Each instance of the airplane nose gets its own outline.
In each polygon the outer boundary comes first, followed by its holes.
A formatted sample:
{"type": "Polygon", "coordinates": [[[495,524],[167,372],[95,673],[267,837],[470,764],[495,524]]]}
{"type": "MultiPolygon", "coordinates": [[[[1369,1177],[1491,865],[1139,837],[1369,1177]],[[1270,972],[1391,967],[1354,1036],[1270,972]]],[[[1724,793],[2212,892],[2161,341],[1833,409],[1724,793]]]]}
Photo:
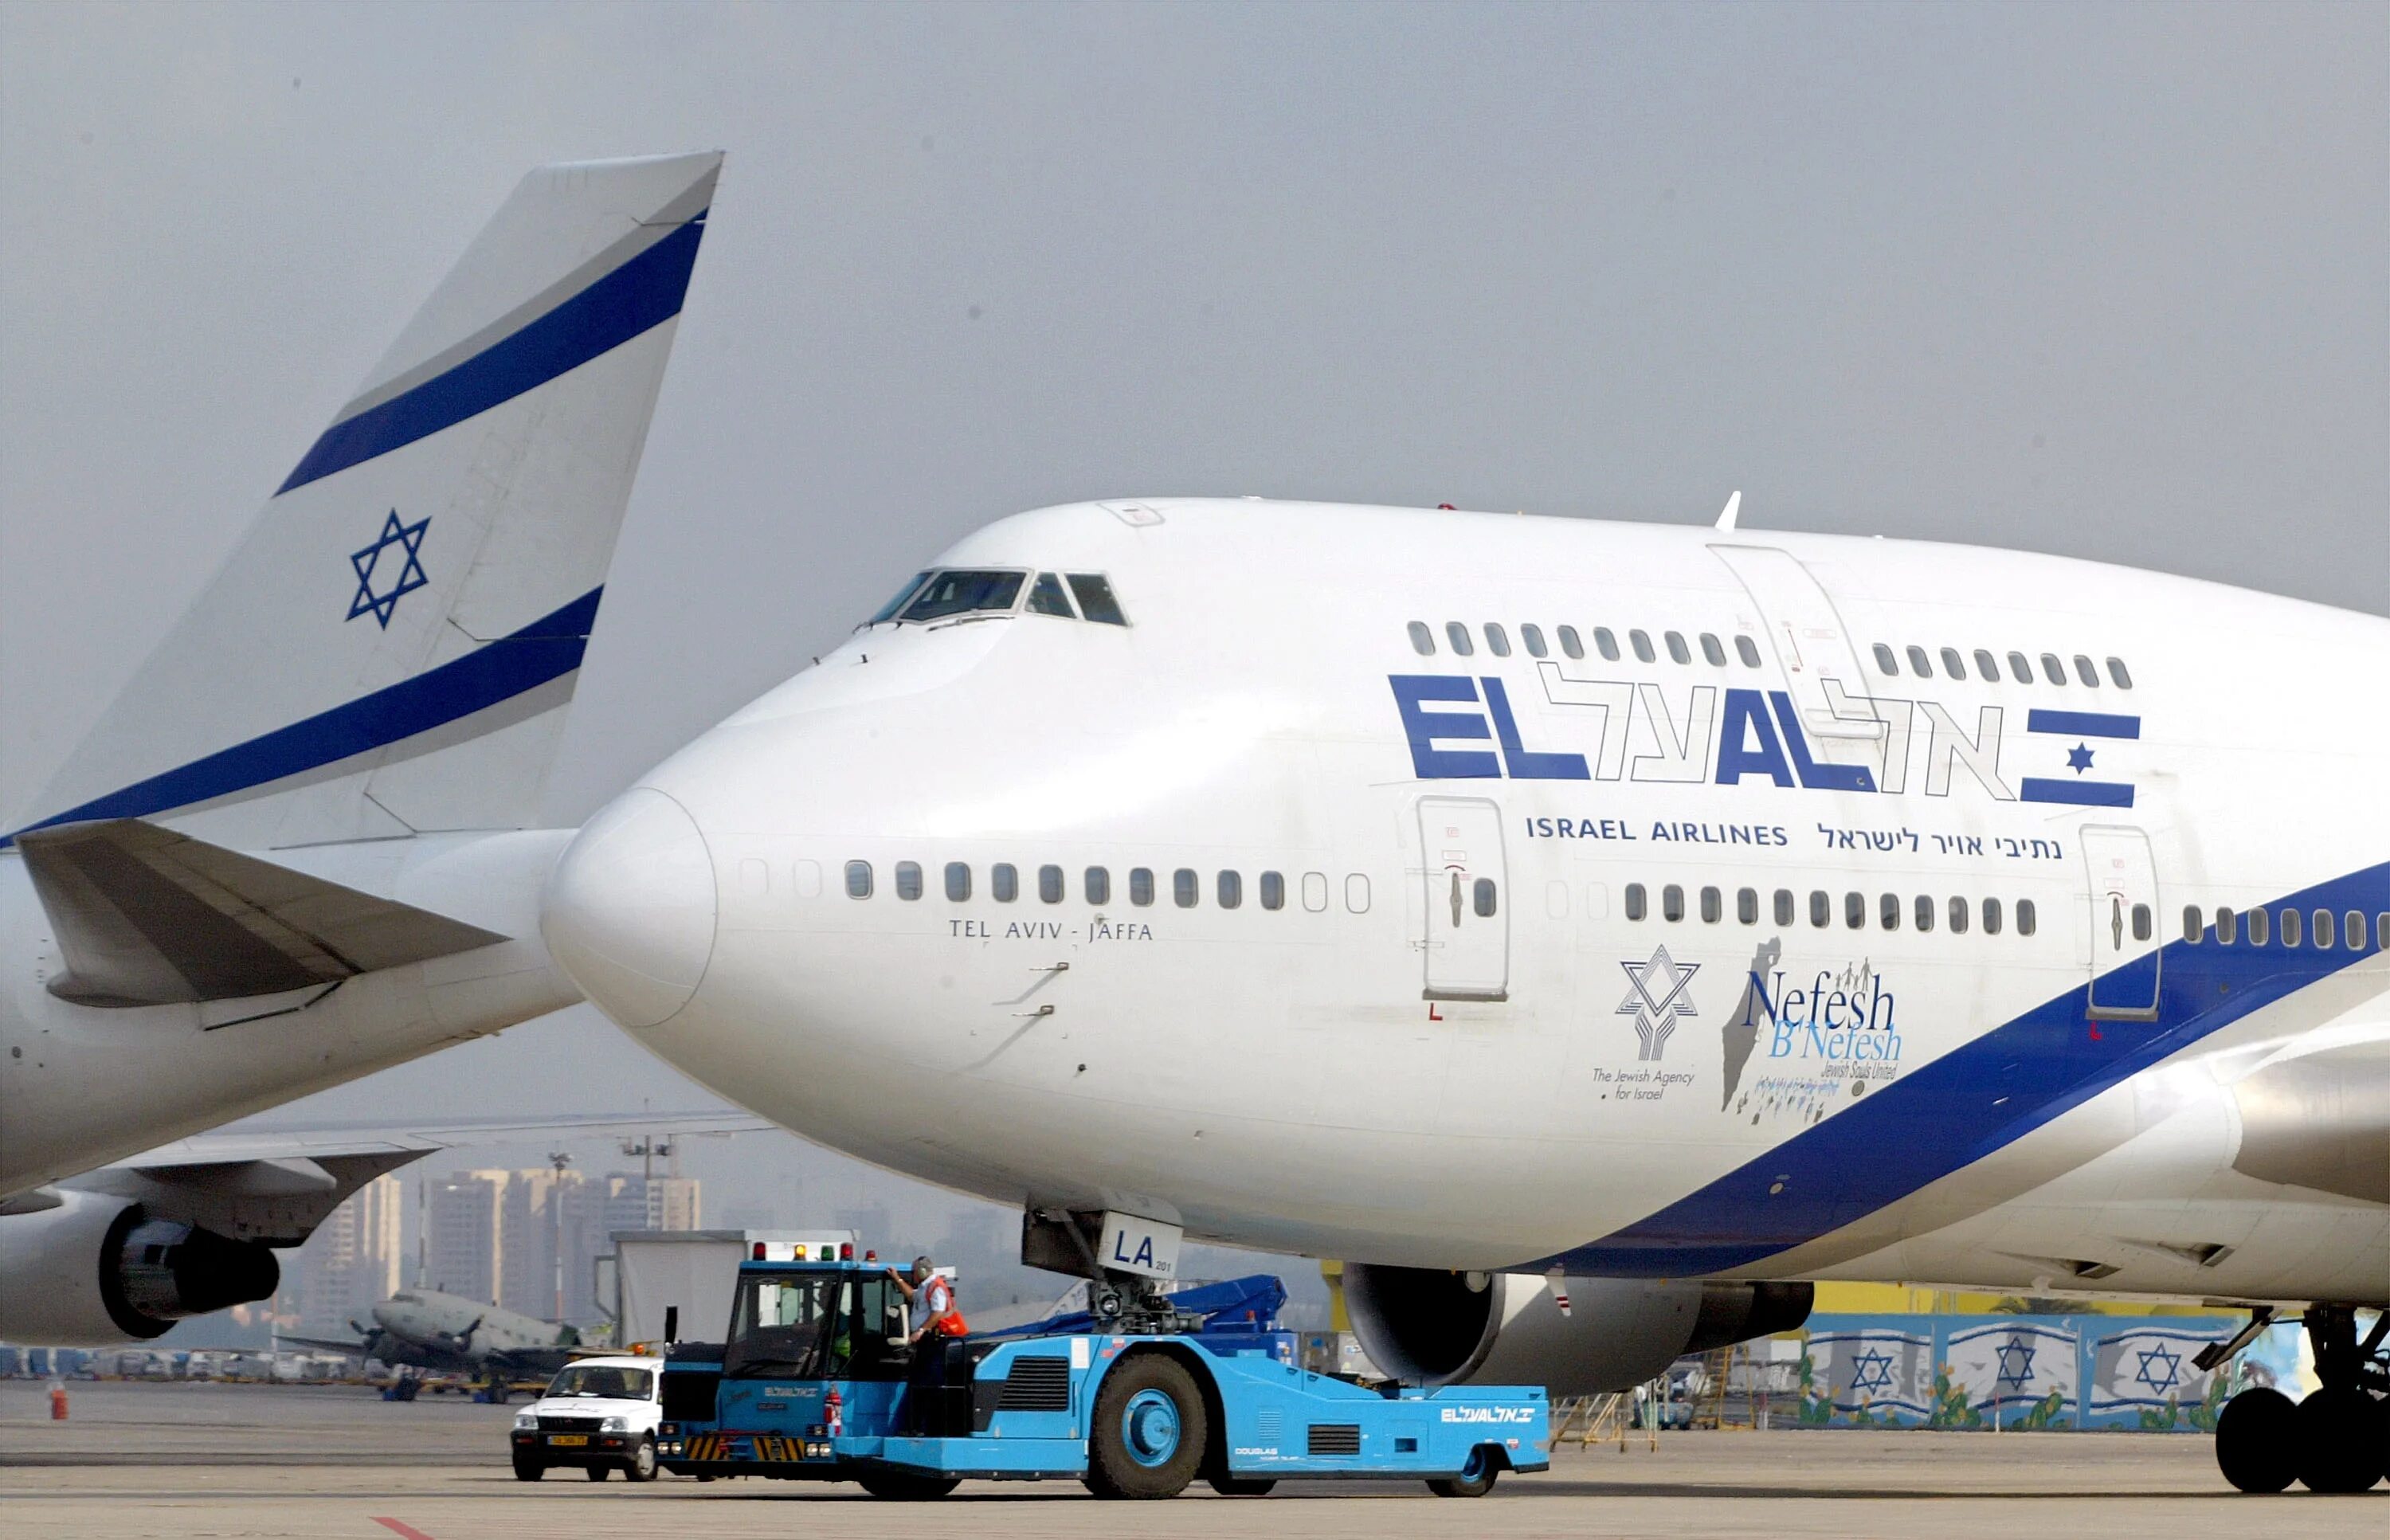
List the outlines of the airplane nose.
{"type": "Polygon", "coordinates": [[[553,957],[592,1002],[624,1028],[653,1027],[672,1018],[696,992],[711,956],[716,930],[717,897],[712,856],[695,822],[678,802],[659,789],[636,787],[600,811],[565,850],[549,879],[543,905],[542,930],[553,957]]]}

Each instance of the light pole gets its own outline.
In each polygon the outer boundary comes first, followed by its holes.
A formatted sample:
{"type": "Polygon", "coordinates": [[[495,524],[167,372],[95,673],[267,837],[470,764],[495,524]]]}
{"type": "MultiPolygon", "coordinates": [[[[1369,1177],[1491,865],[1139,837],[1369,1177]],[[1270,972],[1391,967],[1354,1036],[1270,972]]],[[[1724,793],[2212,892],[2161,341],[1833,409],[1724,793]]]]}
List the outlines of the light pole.
{"type": "Polygon", "coordinates": [[[564,1289],[565,1268],[564,1223],[564,1175],[572,1158],[567,1152],[551,1152],[548,1158],[555,1173],[555,1180],[551,1189],[550,1201],[554,1225],[554,1319],[562,1324],[565,1313],[564,1289]]]}

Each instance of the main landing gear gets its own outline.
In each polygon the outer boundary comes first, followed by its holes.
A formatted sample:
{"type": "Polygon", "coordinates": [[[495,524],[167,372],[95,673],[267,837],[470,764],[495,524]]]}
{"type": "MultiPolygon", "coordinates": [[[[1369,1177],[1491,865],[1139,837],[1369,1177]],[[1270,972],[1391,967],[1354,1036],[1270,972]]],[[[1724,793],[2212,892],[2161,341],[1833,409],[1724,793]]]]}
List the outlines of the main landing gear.
{"type": "Polygon", "coordinates": [[[2390,1354],[2384,1351],[2385,1335],[2390,1335],[2390,1310],[2382,1313],[2360,1342],[2354,1310],[2346,1306],[2310,1307],[2305,1316],[2321,1387],[2298,1403],[2273,1388],[2253,1388],[2230,1398],[2218,1418],[2216,1440],[2217,1463],[2227,1481],[2244,1493],[2279,1493],[2296,1481],[2317,1493],[2360,1493],[2390,1476],[2390,1354]]]}

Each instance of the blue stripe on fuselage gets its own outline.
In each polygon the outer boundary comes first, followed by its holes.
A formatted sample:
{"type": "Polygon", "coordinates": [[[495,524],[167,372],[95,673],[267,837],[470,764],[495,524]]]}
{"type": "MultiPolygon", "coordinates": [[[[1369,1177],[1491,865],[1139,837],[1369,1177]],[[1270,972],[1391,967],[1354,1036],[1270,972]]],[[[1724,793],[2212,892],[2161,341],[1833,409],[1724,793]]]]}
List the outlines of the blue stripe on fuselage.
{"type": "MultiPolygon", "coordinates": [[[[151,777],[28,827],[35,828],[87,820],[146,816],[226,796],[315,769],[450,724],[566,675],[580,666],[602,593],[602,586],[476,651],[357,699],[151,777]]],[[[14,841],[15,833],[0,838],[0,848],[14,841]]]]}
{"type": "Polygon", "coordinates": [[[486,349],[396,397],[328,428],[277,491],[276,495],[431,435],[546,383],[679,314],[704,227],[701,213],[578,293],[486,349]]]}
{"type": "MultiPolygon", "coordinates": [[[[2218,945],[2212,927],[2196,945],[2178,940],[2162,947],[2160,1015],[2154,1022],[2090,1020],[2088,982],[1906,1074],[1649,1217],[1588,1245],[1530,1264],[1591,1276],[1690,1277],[1749,1265],[1855,1223],[2016,1140],[2144,1069],[2373,952],[2272,946],[2218,945]]],[[[2390,910],[2390,862],[2288,894],[2272,908],[2379,914],[2390,910]]]]}

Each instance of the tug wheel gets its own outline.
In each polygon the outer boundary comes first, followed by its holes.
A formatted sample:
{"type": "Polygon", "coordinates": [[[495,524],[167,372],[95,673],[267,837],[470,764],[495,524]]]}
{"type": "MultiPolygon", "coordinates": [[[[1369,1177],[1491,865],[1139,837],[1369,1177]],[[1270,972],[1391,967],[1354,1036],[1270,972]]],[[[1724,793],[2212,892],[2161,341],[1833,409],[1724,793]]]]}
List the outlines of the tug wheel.
{"type": "Polygon", "coordinates": [[[1212,1477],[1208,1482],[1217,1494],[1226,1496],[1263,1496],[1272,1491],[1277,1483],[1276,1479],[1265,1478],[1243,1479],[1229,1477],[1212,1477]]]}
{"type": "Polygon", "coordinates": [[[1208,1428],[1205,1405],[1192,1376],[1177,1361],[1149,1352],[1125,1359],[1106,1377],[1099,1392],[1093,1416],[1087,1487],[1101,1498],[1140,1499],[1176,1496],[1194,1478],[1207,1444],[1208,1428]]]}
{"type": "Polygon", "coordinates": [[[1427,1482],[1432,1492],[1441,1497],[1476,1497],[1484,1495],[1493,1488],[1499,1472],[1498,1464],[1482,1447],[1471,1451],[1469,1460],[1461,1474],[1456,1477],[1433,1479],[1427,1482]]]}

